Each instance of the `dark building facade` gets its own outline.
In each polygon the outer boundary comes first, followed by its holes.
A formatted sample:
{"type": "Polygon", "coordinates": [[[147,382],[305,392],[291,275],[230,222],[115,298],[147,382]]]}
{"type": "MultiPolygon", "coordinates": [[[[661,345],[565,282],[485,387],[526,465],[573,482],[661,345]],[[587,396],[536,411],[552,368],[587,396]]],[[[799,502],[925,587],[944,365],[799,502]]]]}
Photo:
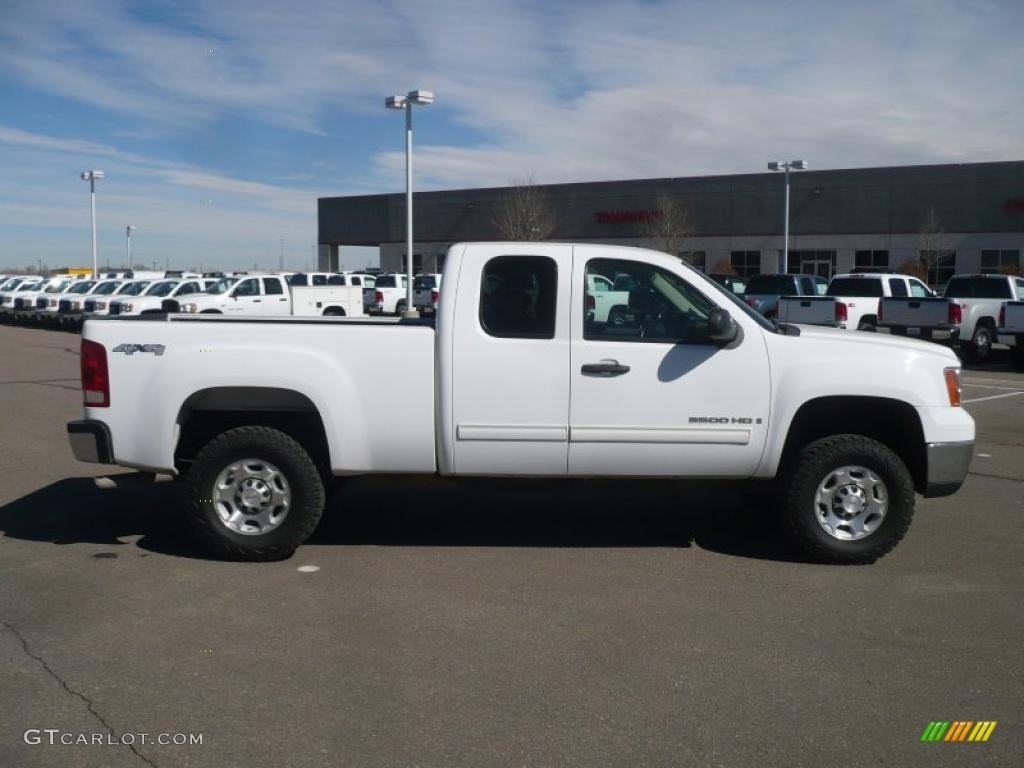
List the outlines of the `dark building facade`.
{"type": "MultiPolygon", "coordinates": [[[[953,273],[1020,269],[1024,240],[1024,161],[793,172],[790,176],[790,257],[787,269],[829,275],[856,267],[899,267],[930,249],[931,283],[941,283],[953,273]],[[937,233],[926,235],[929,219],[938,224],[937,233]]],[[[663,241],[645,235],[650,220],[668,198],[687,213],[690,231],[680,245],[680,254],[707,272],[730,268],[742,274],[777,271],[781,265],[784,179],[777,173],[651,179],[541,185],[555,228],[548,239],[660,247],[663,241]]],[[[320,268],[337,269],[340,245],[381,246],[381,266],[388,271],[403,270],[405,251],[405,197],[399,194],[322,198],[318,201],[320,268]]],[[[508,187],[417,192],[414,200],[415,230],[414,267],[419,271],[438,272],[448,245],[463,240],[501,240],[493,216],[508,187]]]]}

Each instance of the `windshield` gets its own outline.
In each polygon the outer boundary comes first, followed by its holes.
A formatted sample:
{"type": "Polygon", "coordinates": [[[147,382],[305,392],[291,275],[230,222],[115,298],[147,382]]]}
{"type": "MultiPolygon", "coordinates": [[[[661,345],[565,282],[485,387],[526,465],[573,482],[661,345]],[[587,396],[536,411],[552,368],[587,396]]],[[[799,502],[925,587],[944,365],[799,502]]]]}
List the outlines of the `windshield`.
{"type": "Polygon", "coordinates": [[[834,278],[829,285],[827,295],[835,297],[883,297],[882,281],[877,278],[834,278]]]}
{"type": "Polygon", "coordinates": [[[206,290],[206,293],[215,295],[224,293],[228,290],[238,281],[239,277],[225,277],[218,280],[206,290]]]}
{"type": "Polygon", "coordinates": [[[83,281],[74,285],[68,292],[74,294],[82,294],[86,293],[95,285],[95,281],[83,281]]]}
{"type": "Polygon", "coordinates": [[[949,281],[943,296],[958,298],[1011,299],[1010,282],[1004,277],[993,278],[977,277],[954,277],[949,281]]]}
{"type": "Polygon", "coordinates": [[[17,290],[20,291],[39,290],[42,284],[38,282],[25,282],[18,287],[17,290]]]}
{"type": "Polygon", "coordinates": [[[118,295],[136,296],[140,294],[150,285],[150,281],[137,281],[135,282],[127,283],[118,291],[118,295]]]}
{"type": "Polygon", "coordinates": [[[107,282],[99,285],[94,292],[95,295],[109,295],[114,293],[119,286],[119,282],[107,282]]]}
{"type": "Polygon", "coordinates": [[[57,283],[52,283],[44,289],[44,293],[59,293],[63,292],[66,287],[70,284],[70,281],[65,280],[57,283]]]}
{"type": "Polygon", "coordinates": [[[754,275],[748,279],[746,287],[746,294],[760,294],[781,295],[793,293],[795,290],[793,277],[785,275],[754,275]]]}
{"type": "Polygon", "coordinates": [[[23,283],[24,278],[14,278],[5,282],[0,286],[0,290],[4,290],[6,291],[15,289],[22,281],[23,283]]]}
{"type": "Polygon", "coordinates": [[[145,295],[150,296],[162,297],[167,296],[178,283],[177,281],[164,281],[162,282],[158,282],[152,285],[145,295]]]}

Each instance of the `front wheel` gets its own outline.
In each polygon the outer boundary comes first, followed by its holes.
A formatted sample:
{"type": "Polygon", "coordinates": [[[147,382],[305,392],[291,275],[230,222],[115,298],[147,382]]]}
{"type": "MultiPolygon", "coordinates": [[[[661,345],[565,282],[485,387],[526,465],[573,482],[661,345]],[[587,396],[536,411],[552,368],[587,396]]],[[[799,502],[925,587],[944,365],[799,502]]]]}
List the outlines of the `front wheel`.
{"type": "Polygon", "coordinates": [[[265,561],[286,559],[312,534],[321,517],[325,502],[323,482],[312,459],[303,447],[290,436],[278,430],[261,426],[247,426],[232,429],[219,435],[202,448],[184,477],[184,508],[190,526],[197,537],[208,549],[225,559],[243,561],[265,561]]]}
{"type": "Polygon", "coordinates": [[[891,551],[905,535],[912,520],[915,502],[913,481],[904,462],[888,447],[865,436],[846,434],[823,438],[808,445],[796,456],[783,476],[782,510],[789,533],[803,554],[818,562],[838,564],[870,564],[891,551]]]}

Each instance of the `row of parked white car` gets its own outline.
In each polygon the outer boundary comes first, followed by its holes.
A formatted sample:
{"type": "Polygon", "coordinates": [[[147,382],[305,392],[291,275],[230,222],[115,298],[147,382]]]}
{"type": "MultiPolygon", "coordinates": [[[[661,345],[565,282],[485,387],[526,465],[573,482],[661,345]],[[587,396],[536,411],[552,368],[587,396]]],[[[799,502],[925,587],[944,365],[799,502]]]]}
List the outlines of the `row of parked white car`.
{"type": "Polygon", "coordinates": [[[826,326],[849,330],[872,331],[884,328],[891,333],[947,342],[958,346],[965,358],[973,362],[986,362],[991,356],[994,343],[1010,345],[1014,367],[1024,367],[1024,277],[1000,274],[957,274],[950,279],[941,297],[916,277],[889,273],[854,273],[834,276],[823,295],[779,296],[775,317],[779,322],[826,326]]]}
{"type": "MultiPolygon", "coordinates": [[[[135,271],[105,273],[97,277],[63,275],[52,277],[25,275],[0,275],[0,320],[77,329],[90,317],[126,317],[169,312],[263,316],[358,316],[405,313],[407,302],[407,275],[397,274],[375,275],[355,272],[275,273],[211,275],[135,271]]],[[[426,315],[435,312],[439,297],[440,275],[419,275],[414,278],[414,306],[426,315]]]]}

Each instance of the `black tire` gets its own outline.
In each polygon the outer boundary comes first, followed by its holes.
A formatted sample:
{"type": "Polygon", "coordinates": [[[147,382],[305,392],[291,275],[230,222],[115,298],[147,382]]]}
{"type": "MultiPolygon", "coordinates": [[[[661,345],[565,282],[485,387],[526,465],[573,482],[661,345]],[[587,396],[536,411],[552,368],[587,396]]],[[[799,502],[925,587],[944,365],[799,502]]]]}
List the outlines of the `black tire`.
{"type": "Polygon", "coordinates": [[[200,311],[200,314],[221,314],[223,313],[219,310],[215,309],[208,309],[200,311]]]}
{"type": "Polygon", "coordinates": [[[623,306],[615,306],[610,309],[607,319],[607,325],[611,326],[620,327],[626,325],[627,311],[623,306]]]}
{"type": "Polygon", "coordinates": [[[229,430],[216,437],[202,448],[183,478],[183,506],[191,531],[211,552],[225,559],[237,561],[270,561],[287,559],[315,530],[324,509],[325,497],[323,482],[315,464],[305,449],[290,436],[276,429],[260,426],[247,426],[229,430]],[[233,462],[247,457],[274,463],[284,477],[291,491],[291,504],[285,517],[277,526],[265,533],[253,534],[241,533],[230,529],[222,522],[212,498],[214,485],[220,473],[233,462]]]}
{"type": "Polygon", "coordinates": [[[891,449],[872,439],[860,435],[842,434],[820,439],[803,448],[792,460],[781,478],[782,512],[786,529],[801,553],[816,562],[836,564],[869,564],[888,553],[901,541],[911,524],[915,503],[913,480],[905,464],[891,449]],[[872,471],[884,482],[889,502],[885,517],[877,528],[860,539],[844,540],[834,537],[819,522],[815,499],[819,485],[833,471],[845,465],[860,466],[872,471]]]}
{"type": "Polygon", "coordinates": [[[405,313],[407,305],[405,301],[401,300],[396,303],[395,312],[395,316],[401,316],[405,313]]]}
{"type": "Polygon", "coordinates": [[[978,323],[973,334],[971,341],[961,345],[966,359],[973,363],[982,364],[991,360],[992,354],[992,345],[995,339],[992,329],[986,323],[978,323]]]}

